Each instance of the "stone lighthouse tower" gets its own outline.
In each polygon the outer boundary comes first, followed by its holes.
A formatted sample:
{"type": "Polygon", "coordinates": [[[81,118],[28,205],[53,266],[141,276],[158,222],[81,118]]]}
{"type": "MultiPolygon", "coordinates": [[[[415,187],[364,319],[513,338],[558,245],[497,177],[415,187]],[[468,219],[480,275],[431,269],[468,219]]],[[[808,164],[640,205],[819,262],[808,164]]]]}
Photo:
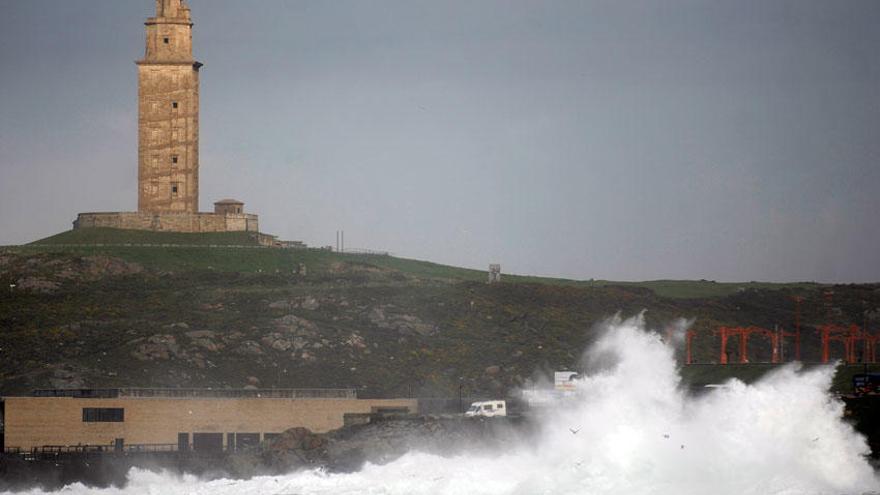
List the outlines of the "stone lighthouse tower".
{"type": "Polygon", "coordinates": [[[229,232],[240,231],[257,233],[261,242],[269,243],[272,237],[259,233],[258,215],[245,213],[242,201],[228,199],[215,202],[213,212],[199,212],[199,69],[203,65],[193,59],[191,12],[184,0],[155,0],[156,15],[146,20],[146,48],[144,58],[136,62],[138,69],[138,212],[80,212],[74,222],[74,229],[95,228],[182,232],[229,232]]]}
{"type": "Polygon", "coordinates": [[[139,84],[138,98],[139,118],[138,173],[138,210],[142,213],[198,213],[199,207],[199,69],[203,65],[193,59],[192,46],[192,25],[190,10],[183,0],[156,0],[156,16],[146,20],[146,47],[144,59],[137,61],[139,84]]]}

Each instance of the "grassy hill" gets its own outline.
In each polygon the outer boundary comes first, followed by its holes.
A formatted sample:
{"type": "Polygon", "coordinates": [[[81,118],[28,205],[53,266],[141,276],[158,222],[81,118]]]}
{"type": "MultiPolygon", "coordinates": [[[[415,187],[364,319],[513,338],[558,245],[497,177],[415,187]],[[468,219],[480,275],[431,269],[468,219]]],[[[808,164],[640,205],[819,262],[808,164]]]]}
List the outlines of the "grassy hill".
{"type": "Polygon", "coordinates": [[[181,233],[177,232],[158,232],[135,230],[127,230],[108,228],[92,228],[66,231],[31,243],[32,246],[90,245],[101,244],[114,245],[137,244],[164,245],[193,245],[200,246],[215,245],[228,246],[232,245],[245,246],[258,246],[256,234],[246,232],[181,233]]]}
{"type": "MultiPolygon", "coordinates": [[[[481,282],[486,280],[487,272],[417,260],[386,256],[335,253],[317,249],[270,249],[242,252],[237,249],[259,246],[253,234],[242,232],[218,233],[184,233],[140,231],[103,228],[67,231],[17,248],[72,253],[83,255],[98,254],[114,256],[161,270],[216,270],[230,272],[288,272],[297,270],[300,264],[319,270],[326,270],[334,261],[360,262],[414,276],[437,279],[481,282]]],[[[503,279],[509,283],[535,283],[579,287],[596,287],[617,286],[646,288],[663,297],[684,298],[721,297],[751,289],[816,289],[822,285],[814,283],[772,283],[764,282],[722,283],[704,280],[661,280],[637,282],[627,282],[603,280],[577,280],[505,274],[503,279]]]]}
{"type": "MultiPolygon", "coordinates": [[[[0,393],[18,393],[40,387],[184,386],[237,387],[252,384],[269,387],[357,387],[363,395],[455,395],[460,385],[467,394],[499,395],[514,389],[543,373],[578,367],[584,349],[597,338],[596,323],[618,312],[629,316],[645,310],[649,326],[660,331],[678,317],[694,318],[694,359],[702,365],[685,367],[685,382],[695,386],[721,382],[732,375],[752,379],[769,369],[766,365],[709,366],[718,357],[718,340],[713,331],[720,325],[793,326],[795,295],[805,298],[802,309],[805,361],[818,361],[819,345],[813,327],[825,322],[830,311],[837,323],[860,323],[867,309],[880,307],[880,287],[872,285],[835,286],[833,307],[824,306],[823,287],[815,284],[719,284],[708,281],[665,281],[639,282],[583,281],[504,275],[502,284],[487,285],[485,272],[387,256],[344,254],[315,249],[259,248],[247,234],[185,234],[95,230],[71,231],[0,252],[0,393]]],[[[752,362],[769,361],[769,344],[757,336],[748,343],[752,362]]],[[[842,373],[836,386],[845,389],[849,380],[842,373]]],[[[835,343],[833,357],[841,356],[842,348],[835,343]]]]}
{"type": "Polygon", "coordinates": [[[262,247],[254,234],[245,232],[211,233],[192,233],[156,232],[102,228],[67,231],[23,246],[11,248],[15,252],[65,253],[85,256],[100,255],[117,257],[155,270],[241,272],[259,273],[296,271],[302,263],[320,270],[325,269],[337,256],[327,251],[311,249],[285,250],[262,247]]]}

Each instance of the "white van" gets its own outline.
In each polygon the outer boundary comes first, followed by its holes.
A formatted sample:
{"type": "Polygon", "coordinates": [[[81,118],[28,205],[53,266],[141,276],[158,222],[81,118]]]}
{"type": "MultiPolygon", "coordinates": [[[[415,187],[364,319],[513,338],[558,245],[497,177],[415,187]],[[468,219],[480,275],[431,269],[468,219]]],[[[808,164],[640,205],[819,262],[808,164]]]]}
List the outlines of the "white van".
{"type": "Polygon", "coordinates": [[[496,400],[492,401],[473,402],[469,409],[465,412],[465,416],[470,417],[474,417],[478,416],[487,417],[506,416],[507,414],[506,402],[503,400],[496,400]]]}

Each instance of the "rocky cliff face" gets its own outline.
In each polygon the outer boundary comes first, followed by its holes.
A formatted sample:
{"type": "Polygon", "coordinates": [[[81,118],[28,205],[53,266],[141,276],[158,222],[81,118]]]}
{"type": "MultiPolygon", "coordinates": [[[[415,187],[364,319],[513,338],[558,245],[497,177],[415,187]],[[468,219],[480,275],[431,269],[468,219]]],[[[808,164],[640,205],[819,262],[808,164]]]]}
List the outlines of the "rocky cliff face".
{"type": "MultiPolygon", "coordinates": [[[[594,324],[615,313],[633,314],[645,310],[649,326],[661,330],[678,316],[696,318],[695,360],[706,363],[717,358],[717,338],[712,332],[719,325],[786,325],[793,317],[790,290],[749,290],[725,297],[701,299],[667,299],[639,287],[581,287],[528,283],[492,284],[418,275],[349,259],[312,266],[306,276],[286,271],[242,273],[209,269],[173,270],[108,256],[2,253],[0,261],[0,392],[9,395],[50,387],[354,387],[361,396],[502,396],[544,373],[578,366],[583,349],[596,338],[594,324]]],[[[878,287],[864,285],[835,287],[836,314],[843,321],[860,321],[864,307],[880,307],[878,287]]],[[[802,318],[805,324],[825,321],[820,289],[807,291],[802,318]]],[[[769,346],[754,338],[749,351],[753,361],[769,359],[769,346]]],[[[818,358],[818,344],[805,338],[805,358],[818,358]]]]}
{"type": "Polygon", "coordinates": [[[253,461],[253,465],[262,465],[281,472],[288,472],[293,469],[321,467],[330,471],[355,471],[360,469],[364,463],[383,464],[390,462],[409,452],[424,452],[444,456],[450,456],[467,452],[506,452],[537,433],[537,425],[522,417],[490,418],[466,418],[460,415],[424,416],[372,417],[368,423],[350,426],[322,435],[316,435],[303,428],[296,428],[286,431],[276,440],[268,444],[263,452],[254,455],[260,461],[253,461]]]}

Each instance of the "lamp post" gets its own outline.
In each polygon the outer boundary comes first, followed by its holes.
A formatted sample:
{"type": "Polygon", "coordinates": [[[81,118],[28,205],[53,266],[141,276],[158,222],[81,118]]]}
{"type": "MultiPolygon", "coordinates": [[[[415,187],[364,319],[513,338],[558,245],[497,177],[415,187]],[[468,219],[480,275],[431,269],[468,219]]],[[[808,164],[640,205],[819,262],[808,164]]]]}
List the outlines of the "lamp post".
{"type": "Polygon", "coordinates": [[[459,398],[459,413],[463,412],[463,392],[462,394],[463,388],[463,380],[460,376],[459,380],[458,395],[459,395],[458,400],[459,398]]]}

